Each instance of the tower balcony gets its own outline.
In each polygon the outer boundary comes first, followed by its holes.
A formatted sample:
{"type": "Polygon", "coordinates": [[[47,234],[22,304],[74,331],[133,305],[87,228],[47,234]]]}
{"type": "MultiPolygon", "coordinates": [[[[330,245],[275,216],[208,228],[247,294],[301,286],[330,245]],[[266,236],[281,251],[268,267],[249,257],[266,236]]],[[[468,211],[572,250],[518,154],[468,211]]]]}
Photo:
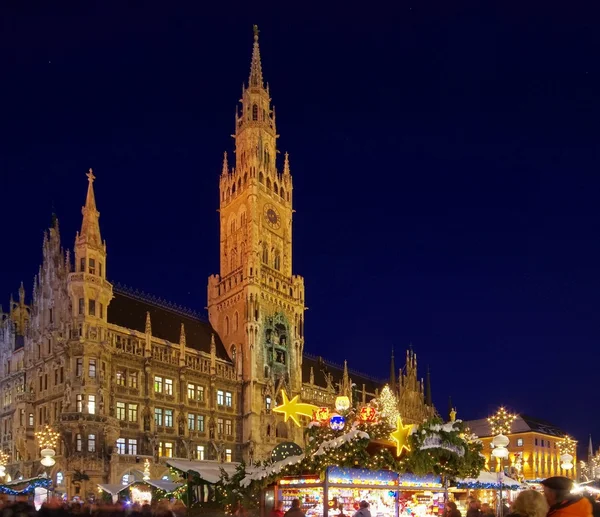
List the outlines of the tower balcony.
{"type": "Polygon", "coordinates": [[[112,284],[100,276],[92,274],[81,272],[74,273],[69,273],[69,281],[72,283],[87,283],[95,285],[105,289],[112,290],[113,287],[112,284]]]}

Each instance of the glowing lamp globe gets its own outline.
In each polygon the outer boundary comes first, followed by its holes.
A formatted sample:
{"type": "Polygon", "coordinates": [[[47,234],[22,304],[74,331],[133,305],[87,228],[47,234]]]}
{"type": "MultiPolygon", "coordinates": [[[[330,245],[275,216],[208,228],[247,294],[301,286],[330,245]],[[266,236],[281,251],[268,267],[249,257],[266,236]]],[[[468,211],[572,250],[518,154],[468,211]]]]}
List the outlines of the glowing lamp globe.
{"type": "Polygon", "coordinates": [[[335,404],[336,410],[341,412],[343,411],[347,411],[350,407],[350,402],[349,397],[345,396],[338,396],[336,399],[335,404]]]}
{"type": "Polygon", "coordinates": [[[492,455],[497,458],[502,459],[506,459],[509,455],[509,450],[503,447],[497,447],[492,450],[492,455]]]}
{"type": "Polygon", "coordinates": [[[330,419],[330,420],[329,424],[331,429],[335,431],[340,431],[344,429],[346,421],[344,417],[340,415],[334,414],[330,419]]]}
{"type": "Polygon", "coordinates": [[[560,456],[561,464],[561,468],[565,470],[569,470],[573,468],[573,456],[567,453],[564,454],[560,456]]]}
{"type": "Polygon", "coordinates": [[[493,444],[495,448],[505,448],[509,445],[510,441],[509,438],[502,434],[499,434],[493,438],[492,443],[493,444]]]}
{"type": "Polygon", "coordinates": [[[42,457],[41,464],[46,467],[50,467],[54,465],[55,463],[54,457],[56,452],[52,449],[46,448],[41,450],[41,453],[40,453],[42,457]]]}

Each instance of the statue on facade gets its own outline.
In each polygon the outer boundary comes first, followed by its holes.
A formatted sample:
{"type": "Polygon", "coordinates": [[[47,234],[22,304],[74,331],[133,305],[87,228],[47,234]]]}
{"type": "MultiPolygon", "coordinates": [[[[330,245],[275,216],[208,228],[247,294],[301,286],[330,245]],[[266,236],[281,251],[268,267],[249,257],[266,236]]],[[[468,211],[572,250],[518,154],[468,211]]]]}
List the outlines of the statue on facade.
{"type": "Polygon", "coordinates": [[[255,450],[255,446],[254,441],[251,440],[249,443],[248,455],[249,459],[249,465],[251,466],[253,465],[255,450]]]}
{"type": "Polygon", "coordinates": [[[66,409],[70,407],[71,403],[71,385],[70,381],[67,381],[65,387],[63,398],[63,407],[66,409]]]}
{"type": "Polygon", "coordinates": [[[150,432],[151,424],[151,416],[150,409],[147,405],[144,409],[144,416],[143,414],[144,422],[144,431],[148,432],[149,430],[150,432]]]}
{"type": "Polygon", "coordinates": [[[182,436],[185,434],[185,418],[182,412],[180,415],[178,419],[179,435],[182,436]]]}

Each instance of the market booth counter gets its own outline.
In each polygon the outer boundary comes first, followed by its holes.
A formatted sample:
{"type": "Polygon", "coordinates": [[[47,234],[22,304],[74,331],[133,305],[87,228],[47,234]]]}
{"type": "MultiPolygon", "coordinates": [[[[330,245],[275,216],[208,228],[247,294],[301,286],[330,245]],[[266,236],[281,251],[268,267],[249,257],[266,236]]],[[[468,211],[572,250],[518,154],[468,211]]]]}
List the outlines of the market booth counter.
{"type": "Polygon", "coordinates": [[[433,475],[418,476],[411,474],[404,474],[399,476],[399,513],[401,517],[409,517],[439,516],[443,515],[445,503],[444,502],[444,492],[441,477],[433,475]]]}
{"type": "Polygon", "coordinates": [[[364,469],[328,467],[323,476],[310,476],[288,477],[280,479],[276,488],[277,498],[283,502],[285,512],[289,509],[294,499],[299,499],[303,510],[307,517],[337,517],[343,509],[344,515],[353,514],[358,508],[359,503],[364,500],[369,503],[372,517],[398,517],[398,485],[399,477],[397,473],[389,471],[372,471],[364,469]]]}

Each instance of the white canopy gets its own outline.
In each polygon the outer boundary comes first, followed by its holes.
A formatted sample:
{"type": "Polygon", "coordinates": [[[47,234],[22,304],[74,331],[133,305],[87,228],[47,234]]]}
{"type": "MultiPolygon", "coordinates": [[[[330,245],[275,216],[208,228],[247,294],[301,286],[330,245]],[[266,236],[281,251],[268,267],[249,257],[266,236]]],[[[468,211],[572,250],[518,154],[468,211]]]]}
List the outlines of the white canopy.
{"type": "Polygon", "coordinates": [[[191,470],[197,473],[205,481],[212,484],[217,483],[221,477],[221,468],[229,475],[233,475],[235,473],[238,463],[229,462],[223,463],[217,461],[203,460],[188,460],[174,459],[167,461],[167,464],[180,471],[187,472],[191,470]]]}
{"type": "MultiPolygon", "coordinates": [[[[457,484],[478,484],[489,485],[493,487],[499,488],[498,473],[494,473],[482,471],[477,478],[472,478],[457,480],[457,484]]],[[[523,484],[507,476],[503,475],[502,478],[502,482],[503,486],[509,487],[512,489],[519,489],[524,488],[523,484]]]]}
{"type": "Polygon", "coordinates": [[[127,484],[98,484],[99,487],[106,492],[112,495],[117,495],[122,491],[126,489],[134,483],[129,483],[127,484]]]}
{"type": "Polygon", "coordinates": [[[175,483],[170,481],[160,480],[146,480],[142,481],[136,481],[125,484],[98,484],[99,487],[106,492],[112,495],[118,495],[122,491],[128,488],[132,485],[138,483],[145,483],[154,487],[162,490],[168,493],[170,493],[183,485],[180,483],[175,483]]]}

